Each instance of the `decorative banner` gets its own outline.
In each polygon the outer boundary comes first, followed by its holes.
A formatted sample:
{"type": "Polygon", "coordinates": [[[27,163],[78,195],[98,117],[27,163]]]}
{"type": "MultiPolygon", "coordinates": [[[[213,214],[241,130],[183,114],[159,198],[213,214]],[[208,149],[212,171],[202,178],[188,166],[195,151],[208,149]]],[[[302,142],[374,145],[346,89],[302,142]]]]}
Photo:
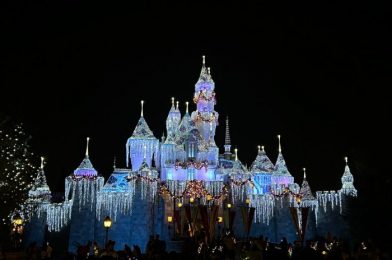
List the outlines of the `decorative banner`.
{"type": "Polygon", "coordinates": [[[235,211],[233,210],[231,211],[229,211],[229,228],[231,232],[233,230],[233,226],[235,217],[235,211]]]}
{"type": "Polygon", "coordinates": [[[174,213],[174,221],[176,225],[176,230],[174,230],[175,233],[179,233],[181,236],[182,232],[181,234],[182,229],[181,224],[180,210],[175,210],[174,213]]]}
{"type": "Polygon", "coordinates": [[[295,207],[291,207],[289,208],[290,210],[291,216],[296,229],[297,235],[298,233],[298,238],[302,237],[301,236],[301,231],[299,225],[298,219],[298,215],[297,208],[295,207]]]}
{"type": "MultiPolygon", "coordinates": [[[[180,237],[182,237],[184,233],[184,227],[187,222],[188,224],[188,220],[186,216],[185,210],[185,206],[180,208],[180,237]]],[[[187,228],[186,230],[188,230],[187,228]]]]}
{"type": "Polygon", "coordinates": [[[224,227],[225,229],[229,229],[230,224],[229,221],[230,216],[229,213],[229,209],[224,209],[223,212],[223,217],[224,227]]]}
{"type": "Polygon", "coordinates": [[[184,207],[183,205],[185,212],[185,213],[190,231],[190,236],[192,237],[194,233],[194,231],[192,225],[192,217],[190,205],[185,205],[184,207]]]}
{"type": "Polygon", "coordinates": [[[301,238],[301,242],[304,241],[305,237],[306,228],[308,219],[309,211],[310,208],[308,207],[304,207],[306,208],[301,208],[302,217],[301,215],[302,223],[302,229],[301,238]]]}
{"type": "Polygon", "coordinates": [[[219,209],[219,205],[212,205],[211,208],[209,224],[210,240],[211,242],[215,236],[215,230],[216,222],[218,214],[219,209]]]}
{"type": "Polygon", "coordinates": [[[250,231],[254,216],[255,210],[255,208],[254,207],[248,208],[247,206],[243,206],[242,208],[241,206],[241,211],[243,222],[244,227],[244,231],[247,237],[249,236],[250,231]]]}
{"type": "Polygon", "coordinates": [[[241,213],[242,217],[244,230],[245,234],[247,234],[248,220],[248,208],[245,206],[243,206],[239,209],[241,209],[241,213]]]}
{"type": "Polygon", "coordinates": [[[249,235],[253,221],[255,210],[255,208],[254,207],[250,207],[249,210],[248,216],[248,220],[247,224],[248,222],[247,231],[247,235],[249,238],[249,235]]]}
{"type": "Polygon", "coordinates": [[[208,241],[206,242],[210,242],[209,223],[208,215],[208,211],[207,206],[203,205],[200,205],[198,206],[201,217],[202,224],[204,229],[205,230],[208,241]]]}

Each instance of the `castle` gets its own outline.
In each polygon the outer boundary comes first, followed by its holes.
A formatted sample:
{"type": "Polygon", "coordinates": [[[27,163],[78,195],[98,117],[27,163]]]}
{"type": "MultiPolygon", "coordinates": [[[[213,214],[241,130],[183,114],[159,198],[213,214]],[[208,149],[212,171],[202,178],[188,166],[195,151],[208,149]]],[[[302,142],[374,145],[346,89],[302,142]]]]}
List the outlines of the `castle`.
{"type": "Polygon", "coordinates": [[[25,227],[26,242],[35,241],[39,243],[51,236],[61,235],[63,243],[66,237],[69,251],[75,252],[78,244],[85,244],[88,240],[95,241],[102,245],[105,241],[105,230],[110,240],[116,240],[116,249],[122,249],[124,245],[140,245],[143,250],[150,235],[157,234],[170,245],[171,241],[178,241],[185,237],[191,237],[203,230],[211,240],[222,234],[223,230],[231,230],[239,237],[256,236],[263,235],[273,242],[285,237],[290,241],[323,235],[328,231],[337,236],[348,235],[343,216],[347,199],[356,196],[357,192],[353,185],[353,178],[346,160],[341,189],[336,191],[318,191],[313,194],[306,179],[305,168],[302,184],[296,184],[287,167],[283,155],[279,137],[279,152],[275,165],[270,161],[263,147],[259,147],[257,156],[249,168],[245,167],[238,158],[236,148],[232,154],[229,130],[229,123],[227,118],[224,153],[220,155],[215,140],[215,130],[218,124],[219,114],[214,109],[216,101],[215,85],[204,57],[199,78],[196,83],[193,100],[196,105],[196,110],[189,114],[187,102],[183,116],[173,98],[166,122],[167,135],[158,140],[149,127],[143,113],[143,100],[141,104],[141,114],[133,133],[126,143],[126,158],[127,168],[116,168],[106,182],[102,176],[98,174],[89,158],[88,139],[85,157],[75,171],[65,179],[64,201],[57,203],[51,202],[51,191],[46,182],[43,162],[23,208],[29,213],[24,217],[29,219],[25,227]],[[112,219],[112,226],[106,231],[103,225],[103,220],[107,215],[112,219]]]}

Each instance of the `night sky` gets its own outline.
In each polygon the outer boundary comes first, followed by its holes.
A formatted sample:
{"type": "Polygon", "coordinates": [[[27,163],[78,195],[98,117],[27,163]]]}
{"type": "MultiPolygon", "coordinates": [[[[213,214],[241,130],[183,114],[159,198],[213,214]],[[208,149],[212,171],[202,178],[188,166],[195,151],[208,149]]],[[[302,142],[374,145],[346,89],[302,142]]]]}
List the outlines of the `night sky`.
{"type": "MultiPolygon", "coordinates": [[[[191,101],[200,71],[202,55],[206,55],[207,66],[211,67],[217,95],[216,111],[220,112],[220,122],[215,139],[222,152],[224,139],[224,118],[230,116],[232,146],[239,148],[239,159],[249,165],[255,159],[258,144],[264,145],[271,160],[275,162],[278,150],[277,134],[281,134],[283,151],[289,170],[298,182],[302,182],[302,168],[306,166],[310,185],[313,190],[329,190],[341,188],[340,178],[344,169],[344,156],[348,156],[357,187],[366,187],[371,179],[389,186],[391,179],[387,163],[391,101],[387,91],[391,86],[391,52],[386,7],[375,3],[371,6],[348,3],[299,3],[268,5],[237,5],[232,2],[210,6],[203,2],[196,4],[147,4],[133,5],[85,3],[74,1],[10,1],[0,9],[1,32],[0,71],[0,111],[23,123],[28,133],[32,135],[32,150],[47,158],[46,174],[52,191],[63,191],[64,178],[76,168],[84,157],[86,136],[91,138],[90,157],[95,168],[106,178],[111,174],[114,156],[118,167],[125,167],[125,142],[132,133],[140,114],[140,100],[145,99],[145,118],[156,137],[162,136],[172,95],[181,102],[181,112],[185,111],[184,102],[191,101]]],[[[189,110],[196,109],[193,102],[189,110]]]]}

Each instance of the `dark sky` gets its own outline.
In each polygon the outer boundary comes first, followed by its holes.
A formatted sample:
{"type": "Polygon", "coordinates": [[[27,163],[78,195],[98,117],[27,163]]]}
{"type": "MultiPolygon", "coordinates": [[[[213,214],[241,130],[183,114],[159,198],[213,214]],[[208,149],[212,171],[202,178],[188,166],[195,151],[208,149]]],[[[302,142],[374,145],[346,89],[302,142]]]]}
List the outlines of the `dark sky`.
{"type": "Polygon", "coordinates": [[[183,101],[191,101],[201,65],[201,55],[206,55],[216,85],[217,101],[216,110],[222,115],[215,140],[221,148],[224,140],[224,117],[230,115],[232,142],[239,150],[239,158],[249,165],[255,158],[258,144],[263,144],[273,163],[277,155],[277,134],[281,134],[284,155],[290,171],[298,183],[302,181],[302,167],[307,167],[308,178],[313,190],[339,188],[344,166],[343,156],[348,156],[356,183],[365,186],[369,176],[391,181],[389,172],[382,167],[387,157],[391,103],[387,90],[391,85],[391,60],[390,25],[386,14],[387,8],[378,2],[368,5],[314,1],[307,3],[245,5],[239,6],[231,2],[211,6],[202,1],[197,4],[168,4],[147,2],[143,4],[113,4],[81,3],[77,1],[11,1],[1,4],[0,99],[1,111],[24,123],[27,131],[33,136],[32,143],[34,151],[47,157],[47,177],[52,190],[62,191],[64,180],[79,164],[84,155],[86,135],[91,137],[90,156],[96,169],[107,178],[110,173],[115,155],[119,166],[124,166],[126,140],[131,135],[139,116],[139,100],[145,99],[145,117],[155,136],[161,137],[172,96],[180,100],[184,112],[183,101]]]}

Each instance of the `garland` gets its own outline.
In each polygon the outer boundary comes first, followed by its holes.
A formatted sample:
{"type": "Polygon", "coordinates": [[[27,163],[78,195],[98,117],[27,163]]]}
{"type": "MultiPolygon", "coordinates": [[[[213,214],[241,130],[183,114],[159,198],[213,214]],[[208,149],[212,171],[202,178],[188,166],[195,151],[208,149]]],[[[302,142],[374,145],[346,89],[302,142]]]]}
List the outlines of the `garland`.
{"type": "Polygon", "coordinates": [[[217,118],[216,120],[215,112],[212,112],[212,117],[210,118],[202,116],[200,112],[198,111],[197,115],[196,116],[195,121],[201,121],[199,120],[206,122],[216,122],[217,118]]]}
{"type": "Polygon", "coordinates": [[[275,198],[279,198],[285,196],[290,195],[294,197],[297,203],[300,203],[303,196],[299,193],[295,193],[288,188],[286,187],[283,191],[283,193],[279,194],[275,193],[271,190],[270,189],[271,196],[272,194],[275,198]]]}
{"type": "Polygon", "coordinates": [[[199,170],[204,167],[207,171],[208,165],[208,161],[199,162],[191,161],[181,162],[177,160],[176,159],[175,166],[176,171],[180,166],[182,169],[186,169],[192,167],[198,170],[199,170]]]}
{"type": "Polygon", "coordinates": [[[185,197],[191,198],[198,198],[205,197],[209,200],[213,200],[215,201],[219,200],[223,197],[227,196],[228,192],[228,188],[226,184],[223,186],[221,191],[218,195],[214,196],[210,193],[208,191],[203,185],[203,181],[193,180],[188,182],[186,187],[183,192],[179,195],[175,195],[171,193],[167,186],[164,182],[161,183],[160,190],[160,194],[163,195],[168,195],[173,199],[181,199],[185,197]]]}
{"type": "Polygon", "coordinates": [[[200,100],[209,101],[207,102],[211,101],[215,101],[213,102],[216,103],[215,92],[212,92],[212,93],[211,97],[207,97],[204,92],[203,93],[201,89],[199,93],[199,94],[193,98],[194,103],[197,104],[200,100]]]}
{"type": "Polygon", "coordinates": [[[80,181],[84,179],[91,181],[98,180],[96,179],[100,176],[95,175],[95,176],[77,175],[72,175],[70,176],[73,181],[80,181]]]}

